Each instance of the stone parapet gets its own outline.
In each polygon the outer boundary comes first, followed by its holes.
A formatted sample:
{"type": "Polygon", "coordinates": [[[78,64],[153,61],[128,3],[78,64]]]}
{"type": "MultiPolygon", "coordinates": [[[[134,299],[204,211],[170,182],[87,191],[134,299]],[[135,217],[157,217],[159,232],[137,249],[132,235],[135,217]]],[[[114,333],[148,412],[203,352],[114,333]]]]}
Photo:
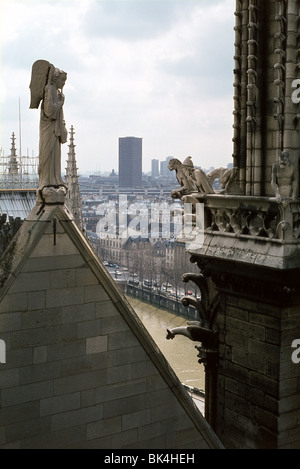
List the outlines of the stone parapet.
{"type": "MultiPolygon", "coordinates": [[[[245,263],[261,265],[283,269],[292,269],[300,266],[300,217],[299,213],[300,199],[282,200],[279,204],[275,198],[233,195],[206,194],[201,200],[204,205],[204,223],[201,227],[204,232],[203,243],[194,243],[189,239],[191,254],[203,255],[208,257],[217,256],[223,259],[234,260],[245,263]]],[[[195,231],[199,239],[199,233],[195,231]]],[[[183,237],[182,241],[187,242],[183,237]]]]}

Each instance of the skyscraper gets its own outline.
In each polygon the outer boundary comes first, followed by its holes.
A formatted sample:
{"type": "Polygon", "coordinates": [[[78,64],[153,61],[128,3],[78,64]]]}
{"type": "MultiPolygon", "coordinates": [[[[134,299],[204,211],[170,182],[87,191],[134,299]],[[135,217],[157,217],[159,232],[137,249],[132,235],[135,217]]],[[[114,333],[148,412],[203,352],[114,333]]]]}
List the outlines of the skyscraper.
{"type": "Polygon", "coordinates": [[[157,159],[152,159],[151,164],[151,173],[152,177],[158,177],[159,175],[159,160],[157,159]]]}
{"type": "Polygon", "coordinates": [[[142,185],[142,138],[132,137],[119,137],[119,187],[137,187],[142,185]]]}

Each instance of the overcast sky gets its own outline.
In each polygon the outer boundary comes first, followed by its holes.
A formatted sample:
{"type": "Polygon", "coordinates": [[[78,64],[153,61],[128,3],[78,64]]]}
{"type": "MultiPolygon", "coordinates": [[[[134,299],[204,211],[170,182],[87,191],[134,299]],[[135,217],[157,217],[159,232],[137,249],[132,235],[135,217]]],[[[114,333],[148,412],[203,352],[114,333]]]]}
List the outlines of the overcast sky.
{"type": "MultiPolygon", "coordinates": [[[[15,131],[18,154],[20,146],[19,117],[19,102],[21,119],[21,146],[23,155],[38,156],[39,124],[40,109],[29,109],[30,96],[29,87],[32,64],[39,59],[45,59],[68,74],[64,90],[65,98],[64,111],[67,129],[74,125],[77,165],[81,174],[87,171],[118,171],[118,137],[133,136],[143,138],[143,171],[150,171],[152,159],[164,160],[171,155],[182,160],[191,155],[195,164],[204,168],[224,166],[232,162],[234,20],[235,0],[4,0],[0,0],[1,48],[1,81],[0,85],[1,121],[0,147],[6,156],[10,153],[11,135],[15,131]]],[[[62,169],[64,169],[69,142],[62,146],[62,169]]]]}

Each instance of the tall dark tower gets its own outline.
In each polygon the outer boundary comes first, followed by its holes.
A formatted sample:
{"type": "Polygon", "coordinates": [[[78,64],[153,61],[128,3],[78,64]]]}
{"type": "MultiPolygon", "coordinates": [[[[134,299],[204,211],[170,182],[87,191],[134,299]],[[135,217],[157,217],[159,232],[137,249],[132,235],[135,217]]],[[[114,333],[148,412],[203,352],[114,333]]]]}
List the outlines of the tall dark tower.
{"type": "Polygon", "coordinates": [[[132,137],[120,137],[119,140],[119,186],[124,188],[139,187],[142,185],[142,138],[132,137]]]}
{"type": "Polygon", "coordinates": [[[192,197],[196,214],[197,204],[204,204],[204,242],[190,250],[191,260],[201,269],[198,276],[186,275],[185,280],[196,282],[202,292],[198,308],[201,319],[198,324],[187,328],[191,338],[200,342],[198,358],[205,365],[206,379],[205,415],[226,448],[296,448],[300,449],[300,394],[299,390],[300,376],[300,202],[299,194],[300,116],[300,2],[293,0],[236,0],[234,91],[233,155],[235,180],[240,190],[235,192],[225,188],[225,193],[203,194],[198,198],[192,197]]]}

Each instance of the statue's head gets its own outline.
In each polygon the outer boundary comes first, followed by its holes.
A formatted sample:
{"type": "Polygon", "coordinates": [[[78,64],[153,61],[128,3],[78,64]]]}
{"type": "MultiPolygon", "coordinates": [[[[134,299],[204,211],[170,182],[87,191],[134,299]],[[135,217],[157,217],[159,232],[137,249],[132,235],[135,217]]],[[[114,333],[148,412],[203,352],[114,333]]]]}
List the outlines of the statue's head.
{"type": "Polygon", "coordinates": [[[67,77],[67,73],[62,70],[55,68],[52,74],[51,82],[55,84],[58,89],[62,89],[64,87],[67,77]]]}
{"type": "Polygon", "coordinates": [[[290,163],[290,159],[289,152],[285,150],[280,153],[280,164],[286,165],[290,163]]]}
{"type": "Polygon", "coordinates": [[[168,168],[169,170],[173,170],[179,167],[180,163],[180,162],[177,158],[173,158],[169,160],[168,164],[168,168]]]}

